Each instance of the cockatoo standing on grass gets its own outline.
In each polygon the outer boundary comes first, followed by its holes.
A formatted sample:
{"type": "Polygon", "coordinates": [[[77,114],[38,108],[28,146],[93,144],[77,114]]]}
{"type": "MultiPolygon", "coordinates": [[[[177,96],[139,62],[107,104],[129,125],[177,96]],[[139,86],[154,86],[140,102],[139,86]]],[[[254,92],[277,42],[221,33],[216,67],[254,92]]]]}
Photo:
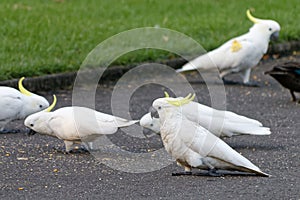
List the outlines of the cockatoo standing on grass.
{"type": "Polygon", "coordinates": [[[243,78],[243,83],[246,85],[254,85],[249,82],[250,78],[251,68],[257,65],[265,53],[267,52],[270,39],[275,39],[279,37],[280,25],[276,21],[270,20],[259,19],[252,16],[249,10],[247,10],[247,16],[254,24],[250,29],[248,33],[232,39],[228,41],[218,48],[211,51],[206,54],[200,56],[186,64],[182,68],[177,70],[177,72],[184,72],[194,70],[212,70],[218,68],[220,72],[220,76],[225,83],[232,83],[234,82],[225,81],[224,78],[228,74],[240,72],[243,78]]]}
{"type": "Polygon", "coordinates": [[[20,91],[10,87],[0,86],[0,109],[1,107],[0,116],[0,131],[3,133],[9,133],[17,131],[15,130],[5,130],[5,125],[13,120],[24,119],[29,115],[40,111],[48,107],[49,105],[48,101],[43,97],[32,93],[25,89],[22,84],[24,77],[19,80],[18,86],[20,91]]]}
{"type": "Polygon", "coordinates": [[[220,169],[225,170],[238,171],[252,173],[262,176],[269,176],[265,173],[247,159],[233,149],[223,141],[198,124],[187,119],[182,113],[183,105],[190,103],[194,97],[189,95],[185,98],[160,98],[155,100],[152,105],[152,109],[151,113],[152,117],[159,117],[161,126],[160,129],[161,137],[166,151],[176,159],[177,163],[185,168],[185,172],[173,174],[174,175],[183,175],[192,174],[191,169],[193,168],[197,168],[205,170],[209,170],[209,175],[218,175],[216,170],[220,169]]]}
{"type": "MultiPolygon", "coordinates": [[[[182,105],[182,113],[187,119],[196,123],[208,130],[212,133],[218,137],[228,137],[240,135],[270,135],[271,133],[269,128],[263,126],[259,121],[245,117],[229,111],[225,111],[217,110],[207,106],[192,101],[188,104],[182,105]]],[[[159,119],[150,117],[150,113],[146,113],[140,120],[140,125],[153,131],[156,133],[160,133],[160,124],[159,119]]],[[[166,99],[170,96],[166,93],[166,99]]]]}
{"type": "Polygon", "coordinates": [[[64,141],[65,147],[66,152],[68,153],[73,150],[73,144],[81,144],[81,141],[88,142],[92,142],[103,135],[108,135],[117,132],[118,128],[125,127],[129,126],[139,121],[137,120],[132,120],[132,121],[99,112],[88,108],[82,107],[64,107],[57,110],[53,112],[50,112],[55,105],[56,101],[56,97],[54,95],[54,100],[51,106],[45,110],[34,114],[27,117],[24,122],[25,126],[32,130],[31,134],[34,134],[36,132],[41,134],[59,138],[64,141]]]}

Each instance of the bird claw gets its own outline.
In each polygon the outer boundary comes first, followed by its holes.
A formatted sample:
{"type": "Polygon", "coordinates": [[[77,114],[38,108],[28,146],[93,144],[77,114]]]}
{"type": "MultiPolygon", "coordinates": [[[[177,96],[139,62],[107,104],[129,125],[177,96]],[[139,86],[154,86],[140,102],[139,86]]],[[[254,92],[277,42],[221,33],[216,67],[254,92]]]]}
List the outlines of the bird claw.
{"type": "Polygon", "coordinates": [[[172,176],[184,176],[188,175],[197,176],[206,176],[219,177],[223,175],[219,173],[218,174],[216,169],[212,169],[207,172],[192,173],[191,171],[178,172],[172,173],[172,176]]]}
{"type": "Polygon", "coordinates": [[[80,148],[76,148],[69,151],[68,153],[76,153],[74,154],[79,153],[89,153],[89,150],[85,149],[87,148],[81,147],[80,148]]]}
{"type": "Polygon", "coordinates": [[[59,148],[55,147],[53,147],[54,150],[59,153],[65,154],[69,154],[69,152],[68,152],[64,149],[59,148]]]}
{"type": "Polygon", "coordinates": [[[199,172],[192,174],[195,176],[204,176],[219,177],[224,175],[220,173],[218,173],[216,169],[212,169],[206,172],[199,172]]]}
{"type": "Polygon", "coordinates": [[[208,171],[208,175],[211,176],[216,177],[220,177],[221,175],[219,172],[218,174],[216,169],[211,169],[208,171]]]}
{"type": "Polygon", "coordinates": [[[53,149],[59,153],[68,154],[74,154],[85,153],[89,153],[89,150],[83,147],[71,149],[70,151],[67,151],[64,149],[54,147],[53,149]]]}

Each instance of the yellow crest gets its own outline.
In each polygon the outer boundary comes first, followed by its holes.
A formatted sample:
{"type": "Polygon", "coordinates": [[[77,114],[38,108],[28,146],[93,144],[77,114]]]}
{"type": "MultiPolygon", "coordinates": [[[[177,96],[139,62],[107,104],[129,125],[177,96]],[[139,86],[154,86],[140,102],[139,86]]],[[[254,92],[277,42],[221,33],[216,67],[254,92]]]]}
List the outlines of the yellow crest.
{"type": "Polygon", "coordinates": [[[259,23],[260,21],[260,19],[256,18],[251,15],[250,9],[248,9],[246,13],[249,20],[253,22],[254,23],[259,23]]]}
{"type": "Polygon", "coordinates": [[[231,48],[230,48],[232,52],[235,52],[239,51],[242,47],[241,43],[236,40],[235,39],[232,43],[232,44],[231,48]]]}
{"type": "Polygon", "coordinates": [[[26,77],[23,77],[19,79],[18,84],[19,89],[21,93],[28,96],[31,96],[34,95],[23,87],[22,83],[25,78],[26,77]]]}
{"type": "Polygon", "coordinates": [[[49,112],[55,107],[57,100],[56,95],[53,95],[53,102],[48,108],[43,111],[48,112],[49,112]]]}
{"type": "Polygon", "coordinates": [[[192,93],[188,94],[185,98],[177,100],[172,99],[166,101],[170,104],[178,107],[179,107],[185,104],[187,104],[192,101],[194,100],[195,96],[195,94],[191,95],[191,94],[192,93]]]}
{"type": "Polygon", "coordinates": [[[165,98],[169,98],[170,97],[168,93],[165,91],[164,94],[165,94],[165,98]]]}

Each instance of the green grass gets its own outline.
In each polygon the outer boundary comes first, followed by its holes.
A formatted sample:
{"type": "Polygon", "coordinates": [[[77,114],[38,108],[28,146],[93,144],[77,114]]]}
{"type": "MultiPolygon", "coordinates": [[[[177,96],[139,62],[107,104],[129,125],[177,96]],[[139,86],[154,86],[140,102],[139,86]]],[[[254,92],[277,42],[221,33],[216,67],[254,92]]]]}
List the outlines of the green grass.
{"type": "MultiPolygon", "coordinates": [[[[276,20],[281,24],[282,28],[280,41],[293,40],[299,40],[300,32],[300,11],[299,0],[270,0],[266,1],[256,0],[246,0],[242,1],[230,0],[212,0],[208,1],[200,0],[175,1],[171,0],[86,0],[24,0],[20,1],[8,0],[0,0],[0,27],[1,45],[0,58],[1,62],[0,71],[0,80],[15,78],[22,76],[33,76],[68,71],[73,71],[79,68],[81,63],[90,51],[98,44],[104,40],[120,32],[139,27],[149,27],[158,26],[175,30],[183,33],[193,38],[209,50],[214,48],[230,38],[246,32],[252,24],[247,19],[245,15],[246,8],[255,8],[254,16],[261,18],[268,18],[276,20]]],[[[170,56],[166,53],[147,50],[129,54],[116,62],[124,64],[146,60],[153,60],[164,57],[170,56]]]]}

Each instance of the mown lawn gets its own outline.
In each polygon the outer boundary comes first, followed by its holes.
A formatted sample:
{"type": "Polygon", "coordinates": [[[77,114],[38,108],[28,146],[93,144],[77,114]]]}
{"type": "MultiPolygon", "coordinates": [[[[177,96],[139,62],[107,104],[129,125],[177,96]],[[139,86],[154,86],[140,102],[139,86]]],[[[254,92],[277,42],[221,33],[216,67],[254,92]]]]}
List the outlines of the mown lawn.
{"type": "MultiPolygon", "coordinates": [[[[257,0],[245,0],[241,1],[231,0],[189,0],[183,1],[163,0],[58,0],[0,0],[0,25],[1,44],[0,58],[1,62],[0,71],[0,80],[15,78],[22,76],[34,76],[59,72],[76,70],[87,55],[94,47],[102,41],[120,32],[139,27],[152,27],[157,26],[172,29],[183,33],[193,38],[201,44],[208,50],[214,48],[231,37],[247,32],[252,23],[246,19],[245,11],[249,8],[255,9],[253,15],[257,17],[275,19],[281,24],[282,28],[280,41],[289,40],[299,40],[300,32],[300,12],[299,0],[269,0],[265,1],[257,0]]],[[[169,56],[168,54],[157,51],[144,50],[126,55],[117,61],[120,64],[124,64],[146,60],[153,60],[169,56]]]]}

